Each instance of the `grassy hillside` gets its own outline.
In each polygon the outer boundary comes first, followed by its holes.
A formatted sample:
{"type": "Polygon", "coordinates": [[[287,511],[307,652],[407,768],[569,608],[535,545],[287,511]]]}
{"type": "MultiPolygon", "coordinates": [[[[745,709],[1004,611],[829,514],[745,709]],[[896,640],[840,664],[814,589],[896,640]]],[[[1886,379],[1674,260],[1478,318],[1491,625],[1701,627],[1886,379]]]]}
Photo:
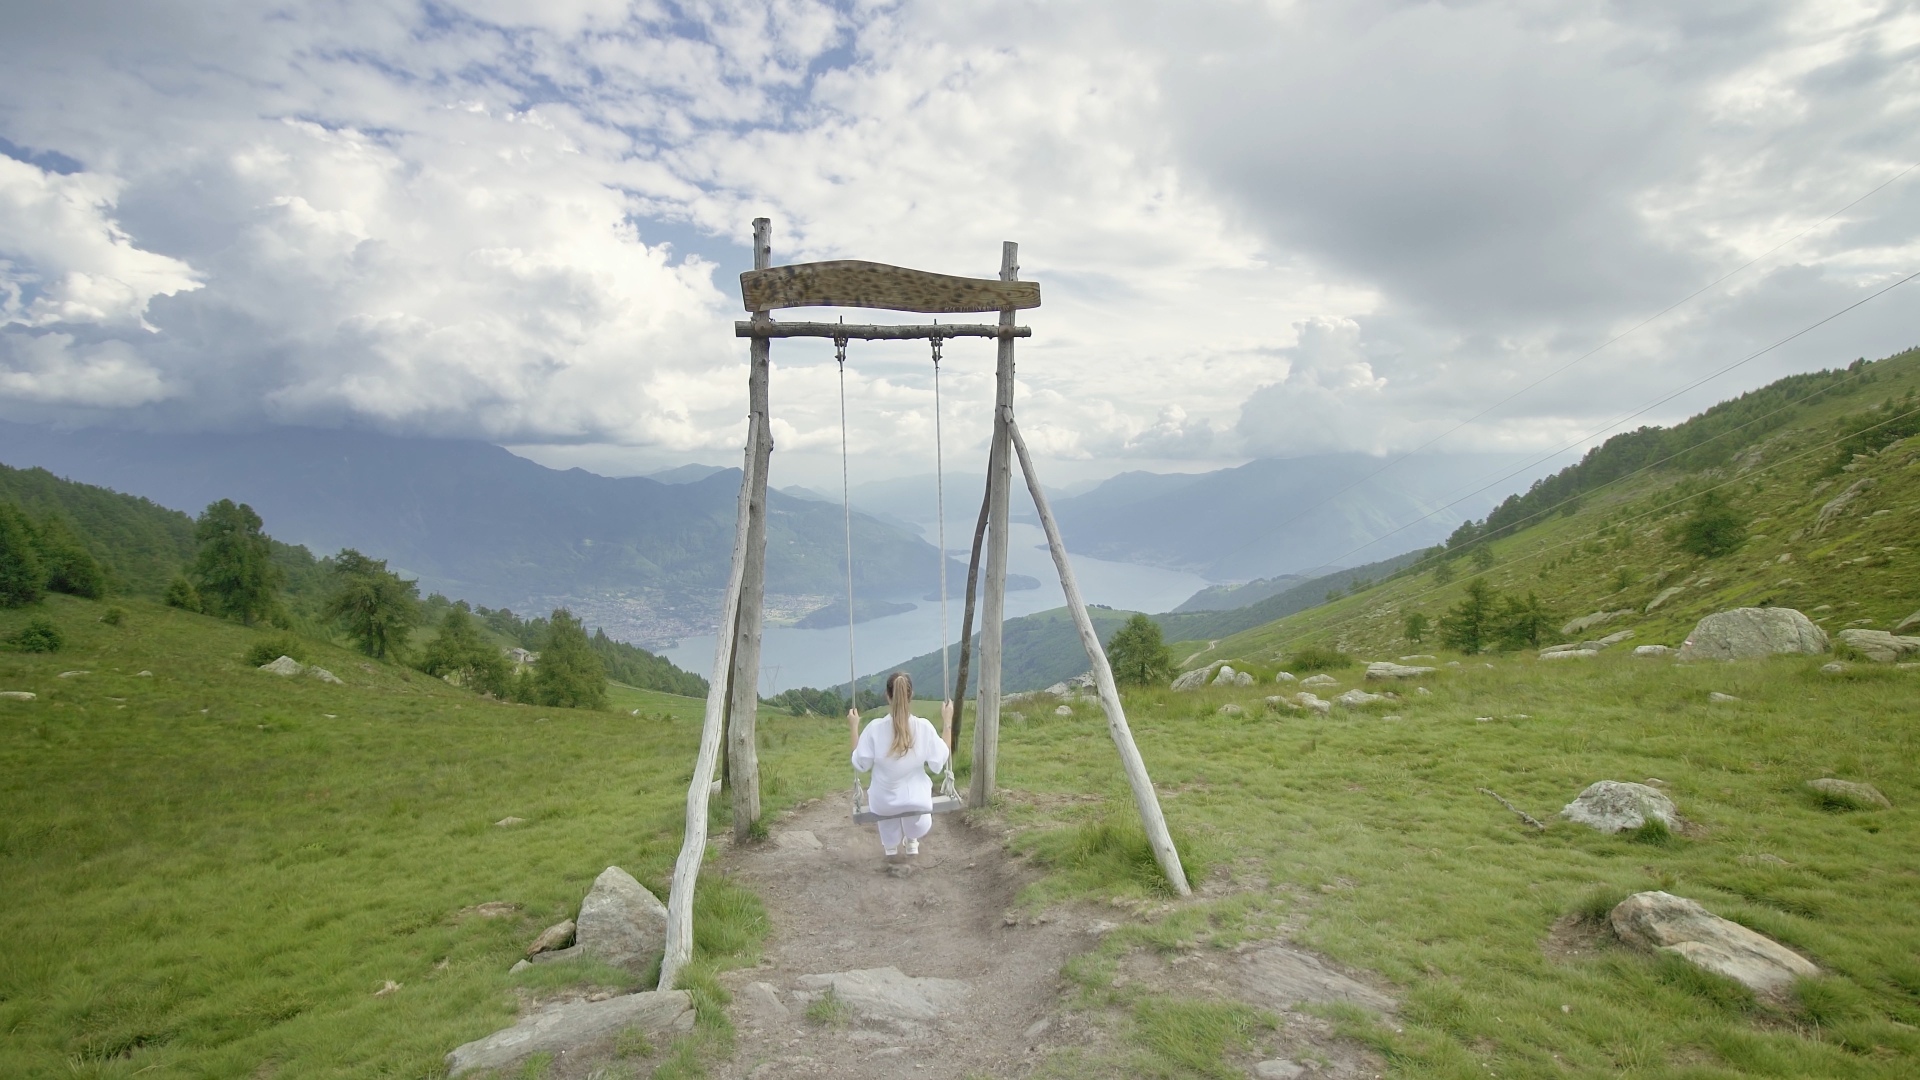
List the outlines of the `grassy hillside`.
{"type": "MultiPolygon", "coordinates": [[[[703,706],[697,700],[615,687],[613,712],[552,710],[487,702],[412,671],[316,643],[309,658],[347,680],[342,687],[254,671],[239,658],[264,632],[134,600],[118,627],[100,622],[104,604],[53,596],[41,607],[0,613],[0,636],[38,615],[53,618],[69,640],[57,655],[0,654],[0,689],[35,692],[35,701],[0,701],[0,935],[0,1075],[11,1077],[363,1077],[436,1074],[446,1050],[504,1025],[516,1007],[515,990],[577,980],[621,983],[607,968],[506,974],[533,934],[570,913],[596,874],[615,863],[661,890],[679,843],[682,809],[703,706]],[[516,906],[506,918],[477,917],[464,909],[499,900],[516,906]],[[391,979],[400,990],[374,996],[391,979]]],[[[772,715],[762,721],[765,799],[775,809],[843,780],[841,726],[772,715]]],[[[751,962],[763,925],[756,900],[712,876],[702,883],[704,968],[751,962]]]]}
{"type": "Polygon", "coordinates": [[[109,587],[116,592],[155,596],[163,592],[167,583],[194,554],[193,523],[188,515],[158,505],[146,499],[63,480],[41,468],[15,469],[0,464],[0,500],[19,504],[37,519],[55,513],[70,522],[88,549],[109,573],[109,587]]]}

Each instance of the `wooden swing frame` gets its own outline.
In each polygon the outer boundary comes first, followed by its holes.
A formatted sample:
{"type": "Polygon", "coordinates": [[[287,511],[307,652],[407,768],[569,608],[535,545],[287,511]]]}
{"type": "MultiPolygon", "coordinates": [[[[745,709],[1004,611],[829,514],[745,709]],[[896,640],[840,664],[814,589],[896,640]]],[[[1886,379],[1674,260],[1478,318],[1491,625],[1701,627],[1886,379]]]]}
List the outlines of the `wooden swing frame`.
{"type": "Polygon", "coordinates": [[[845,260],[774,267],[771,263],[771,221],[754,220],[754,269],[741,275],[742,297],[750,318],[736,323],[735,333],[749,343],[749,422],[729,579],[724,595],[700,745],[688,792],[683,840],[670,888],[665,952],[658,986],[671,989],[693,952],[693,895],[706,848],[708,811],[724,741],[736,840],[744,840],[761,817],[755,728],[764,589],[768,470],[773,447],[769,415],[770,343],[777,338],[814,337],[841,341],[988,338],[997,340],[996,396],[986,495],[970,564],[959,673],[953,688],[957,729],[967,677],[968,651],[982,534],[986,557],[981,613],[978,690],[968,805],[985,808],[994,796],[1001,698],[1001,658],[1012,464],[1016,457],[1041,520],[1069,609],[1087,653],[1104,711],[1150,845],[1166,878],[1180,896],[1190,895],[1189,883],[1125,716],[1107,658],[1083,602],[1060,534],[1013,414],[1015,340],[1032,334],[1014,321],[1016,311],[1040,306],[1039,283],[1018,280],[1017,243],[1004,242],[998,280],[949,276],[865,261],[845,260]],[[816,322],[776,323],[769,312],[786,307],[858,307],[931,314],[999,312],[995,324],[870,325],[816,322]]]}

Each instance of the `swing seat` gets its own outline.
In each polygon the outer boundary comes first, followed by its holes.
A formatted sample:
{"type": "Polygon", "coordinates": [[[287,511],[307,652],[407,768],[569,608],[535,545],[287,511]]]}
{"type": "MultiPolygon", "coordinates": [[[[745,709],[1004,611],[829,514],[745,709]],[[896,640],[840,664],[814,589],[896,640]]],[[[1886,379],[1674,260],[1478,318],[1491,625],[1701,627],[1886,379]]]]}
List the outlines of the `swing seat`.
{"type": "Polygon", "coordinates": [[[852,819],[855,824],[875,824],[881,821],[901,818],[916,817],[923,813],[940,814],[962,810],[966,807],[963,795],[943,795],[934,797],[930,810],[922,811],[916,810],[894,814],[882,815],[865,808],[864,805],[853,813],[852,819]]]}

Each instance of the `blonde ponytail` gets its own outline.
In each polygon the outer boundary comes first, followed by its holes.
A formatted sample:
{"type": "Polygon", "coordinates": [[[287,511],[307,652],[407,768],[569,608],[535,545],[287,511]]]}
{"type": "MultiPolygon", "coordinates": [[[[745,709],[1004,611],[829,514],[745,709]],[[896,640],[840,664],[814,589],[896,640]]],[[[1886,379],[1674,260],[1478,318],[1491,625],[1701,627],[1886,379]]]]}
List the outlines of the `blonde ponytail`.
{"type": "Polygon", "coordinates": [[[912,680],[908,674],[902,671],[890,676],[886,685],[891,717],[892,735],[888,756],[896,758],[903,757],[911,751],[913,746],[913,734],[911,723],[912,680]]]}

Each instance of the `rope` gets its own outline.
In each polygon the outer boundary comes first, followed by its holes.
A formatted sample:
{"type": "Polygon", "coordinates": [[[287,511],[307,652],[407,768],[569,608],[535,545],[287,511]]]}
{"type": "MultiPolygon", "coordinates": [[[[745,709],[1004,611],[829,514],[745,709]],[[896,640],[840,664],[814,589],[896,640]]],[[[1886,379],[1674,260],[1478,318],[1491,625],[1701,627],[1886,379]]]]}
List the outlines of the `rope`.
{"type": "MultiPolygon", "coordinates": [[[[935,401],[937,532],[939,555],[941,653],[943,672],[942,685],[943,689],[952,685],[948,631],[948,580],[947,559],[944,534],[944,474],[940,381],[940,362],[942,358],[942,338],[932,337],[933,384],[935,401]]],[[[955,702],[956,711],[960,706],[955,702]]]]}
{"type": "MultiPolygon", "coordinates": [[[[845,385],[845,367],[847,338],[835,338],[835,356],[839,369],[839,395],[843,482],[843,508],[845,525],[848,619],[849,702],[851,711],[858,712],[854,619],[854,588],[851,534],[851,515],[848,442],[845,385]]],[[[854,769],[851,795],[855,815],[867,808],[865,792],[860,783],[859,771],[854,769]]]]}

